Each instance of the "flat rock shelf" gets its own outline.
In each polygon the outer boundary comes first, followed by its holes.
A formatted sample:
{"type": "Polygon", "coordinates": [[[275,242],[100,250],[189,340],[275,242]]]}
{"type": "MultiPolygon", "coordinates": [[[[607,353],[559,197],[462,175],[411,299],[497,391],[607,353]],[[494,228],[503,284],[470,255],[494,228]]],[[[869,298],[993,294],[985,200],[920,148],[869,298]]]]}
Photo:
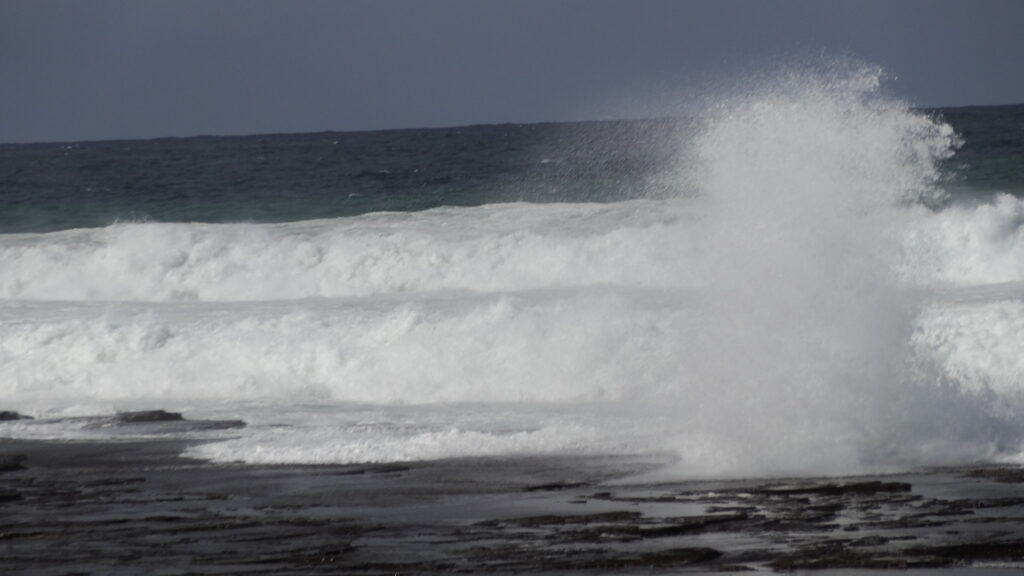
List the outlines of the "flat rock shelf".
{"type": "Polygon", "coordinates": [[[1010,574],[1024,567],[1024,474],[1018,468],[993,466],[938,469],[888,476],[648,483],[630,483],[628,471],[640,471],[642,464],[620,457],[466,459],[389,465],[258,466],[213,464],[180,457],[185,441],[63,442],[0,440],[0,573],[7,574],[427,574],[688,573],[754,571],[861,573],[881,570],[916,569],[915,573],[1010,574]]]}

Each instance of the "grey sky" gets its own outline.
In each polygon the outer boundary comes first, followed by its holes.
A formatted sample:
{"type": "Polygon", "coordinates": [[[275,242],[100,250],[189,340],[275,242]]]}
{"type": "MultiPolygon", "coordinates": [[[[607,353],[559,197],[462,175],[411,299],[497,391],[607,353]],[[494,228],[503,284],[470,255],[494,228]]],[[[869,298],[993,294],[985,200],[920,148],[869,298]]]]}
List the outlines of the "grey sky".
{"type": "Polygon", "coordinates": [[[364,0],[332,1],[236,0],[0,0],[0,141],[11,142],[366,129],[662,115],[744,73],[795,56],[822,53],[857,57],[882,66],[896,78],[888,89],[920,106],[1014,103],[1024,101],[1024,0],[688,0],[364,0]]]}

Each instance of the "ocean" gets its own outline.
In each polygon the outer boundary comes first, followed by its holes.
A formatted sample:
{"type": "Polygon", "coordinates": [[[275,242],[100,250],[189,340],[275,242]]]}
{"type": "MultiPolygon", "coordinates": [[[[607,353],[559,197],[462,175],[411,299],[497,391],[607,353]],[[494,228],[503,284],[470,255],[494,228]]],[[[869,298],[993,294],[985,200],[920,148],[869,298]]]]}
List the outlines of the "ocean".
{"type": "Polygon", "coordinates": [[[756,82],[685,118],[379,131],[0,145],[0,408],[34,418],[0,422],[0,437],[75,441],[174,436],[196,439],[185,455],[217,462],[305,464],[420,461],[475,457],[624,455],[648,459],[662,477],[687,478],[862,473],[975,462],[1024,462],[1024,105],[920,110],[888,93],[877,70],[836,73],[798,72],[756,82]],[[176,412],[193,422],[243,420],[246,426],[117,426],[118,412],[159,409],[176,412]]]}

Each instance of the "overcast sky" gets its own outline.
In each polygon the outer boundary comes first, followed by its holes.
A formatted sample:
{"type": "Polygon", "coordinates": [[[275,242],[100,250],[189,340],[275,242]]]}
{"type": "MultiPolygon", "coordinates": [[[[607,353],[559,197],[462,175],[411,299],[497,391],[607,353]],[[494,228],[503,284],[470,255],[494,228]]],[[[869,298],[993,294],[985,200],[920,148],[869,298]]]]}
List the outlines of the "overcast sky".
{"type": "Polygon", "coordinates": [[[895,78],[887,88],[918,106],[1024,103],[1024,0],[346,0],[331,1],[275,0],[0,0],[0,141],[13,142],[393,128],[663,115],[754,69],[810,54],[853,56],[884,67],[895,78]]]}

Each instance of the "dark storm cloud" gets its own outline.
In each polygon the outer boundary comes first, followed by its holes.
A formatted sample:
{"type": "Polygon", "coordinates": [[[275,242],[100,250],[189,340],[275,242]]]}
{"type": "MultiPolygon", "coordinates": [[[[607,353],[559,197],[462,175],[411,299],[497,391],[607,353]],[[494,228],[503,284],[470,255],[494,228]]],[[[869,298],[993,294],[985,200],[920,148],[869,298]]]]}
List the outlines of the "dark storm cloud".
{"type": "Polygon", "coordinates": [[[530,0],[286,1],[5,0],[0,6],[0,141],[35,141],[402,127],[672,114],[679,104],[724,79],[789,56],[817,52],[854,56],[882,65],[898,78],[892,89],[919,105],[989,104],[1024,101],[1024,34],[1020,34],[1024,3],[1013,0],[785,1],[530,0]]]}

